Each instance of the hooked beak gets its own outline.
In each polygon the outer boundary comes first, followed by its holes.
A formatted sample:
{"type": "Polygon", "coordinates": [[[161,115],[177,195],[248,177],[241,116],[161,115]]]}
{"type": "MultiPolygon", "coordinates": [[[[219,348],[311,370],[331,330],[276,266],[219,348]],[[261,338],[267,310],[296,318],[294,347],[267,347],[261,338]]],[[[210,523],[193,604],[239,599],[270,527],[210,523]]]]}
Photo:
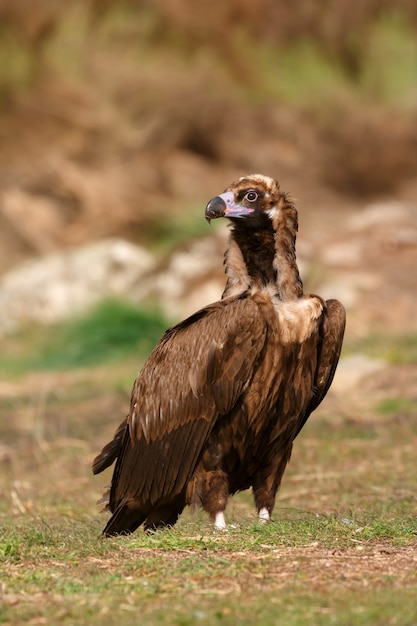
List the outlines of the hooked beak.
{"type": "Polygon", "coordinates": [[[235,204],[233,192],[226,192],[211,199],[207,205],[205,211],[205,217],[209,224],[212,219],[216,219],[221,217],[236,218],[240,218],[245,216],[254,212],[255,210],[241,205],[235,204]]]}

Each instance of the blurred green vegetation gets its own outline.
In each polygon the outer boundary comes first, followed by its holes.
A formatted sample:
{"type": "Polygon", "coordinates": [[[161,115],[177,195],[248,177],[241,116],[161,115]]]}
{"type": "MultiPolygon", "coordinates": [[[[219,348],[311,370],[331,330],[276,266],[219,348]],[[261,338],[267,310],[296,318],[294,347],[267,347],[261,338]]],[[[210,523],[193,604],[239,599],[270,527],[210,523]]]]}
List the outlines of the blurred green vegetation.
{"type": "MultiPolygon", "coordinates": [[[[261,166],[273,170],[286,167],[285,146],[289,144],[296,154],[298,169],[318,178],[319,182],[348,195],[389,193],[415,174],[417,135],[417,4],[412,0],[356,0],[336,2],[304,0],[290,5],[282,0],[261,0],[255,4],[242,0],[194,2],[190,0],[75,0],[69,4],[63,1],[0,0],[0,122],[16,115],[21,136],[32,138],[34,126],[50,151],[56,149],[81,166],[97,167],[120,160],[131,186],[126,203],[126,224],[150,225],[150,234],[158,217],[150,200],[132,208],[129,199],[141,190],[157,189],[174,203],[185,189],[167,176],[176,166],[165,158],[177,151],[199,158],[205,167],[222,165],[249,170],[261,166]],[[251,159],[269,137],[277,143],[273,156],[251,159]],[[143,158],[151,173],[133,174],[143,166],[143,158]],[[22,121],[22,116],[30,127],[29,135],[22,121]]],[[[29,186],[55,191],[54,201],[62,198],[62,183],[42,171],[42,160],[35,155],[35,172],[29,186]]],[[[89,200],[77,189],[70,189],[73,213],[82,211],[89,200]]],[[[8,174],[7,184],[27,181],[21,165],[8,174]]],[[[6,163],[16,135],[10,130],[10,146],[2,145],[6,163]]],[[[201,176],[201,170],[192,170],[188,178],[201,176]]]]}
{"type": "Polygon", "coordinates": [[[359,83],[366,97],[377,102],[399,105],[406,109],[416,102],[417,92],[417,35],[415,25],[408,21],[406,14],[394,11],[383,16],[372,24],[370,29],[368,46],[364,61],[359,83]]]}
{"type": "Polygon", "coordinates": [[[169,325],[168,321],[159,311],[139,308],[126,301],[107,300],[100,303],[87,314],[47,328],[40,326],[24,329],[18,334],[3,341],[4,346],[0,359],[0,369],[9,374],[21,374],[34,370],[63,370],[102,364],[117,361],[134,354],[139,363],[144,361],[169,325]]]}
{"type": "Polygon", "coordinates": [[[310,37],[289,44],[285,48],[266,46],[257,66],[263,77],[266,93],[270,84],[270,77],[275,77],[271,88],[279,98],[285,102],[313,110],[324,104],[328,105],[343,98],[356,97],[363,105],[367,102],[391,105],[401,105],[402,101],[417,97],[417,38],[415,32],[402,16],[392,13],[380,18],[370,25],[368,36],[368,44],[361,59],[361,70],[357,76],[352,77],[342,59],[331,55],[322,48],[319,43],[310,37]]]}
{"type": "Polygon", "coordinates": [[[344,346],[344,354],[360,353],[364,353],[373,358],[380,359],[392,364],[417,364],[417,334],[408,332],[403,334],[385,333],[371,333],[364,337],[347,337],[344,346]]]}
{"type": "MultiPolygon", "coordinates": [[[[195,206],[185,207],[179,215],[167,215],[162,218],[157,216],[152,220],[150,220],[141,228],[140,237],[144,240],[148,242],[148,248],[159,254],[166,254],[171,251],[192,240],[212,234],[214,230],[225,228],[220,219],[217,221],[212,220],[209,226],[203,217],[201,207],[196,210],[195,206]]],[[[200,205],[204,206],[204,200],[202,200],[200,205]]]]}
{"type": "Polygon", "coordinates": [[[390,1],[354,0],[350,3],[306,0],[289,6],[281,0],[262,0],[254,6],[241,0],[232,0],[225,6],[220,2],[200,2],[197,7],[191,0],[176,0],[172,2],[137,0],[75,0],[69,5],[62,1],[0,0],[0,54],[4,62],[0,66],[0,86],[3,94],[8,94],[51,72],[86,79],[91,71],[90,61],[99,50],[123,56],[123,63],[154,64],[168,52],[167,61],[185,65],[188,71],[193,67],[210,65],[232,77],[235,83],[270,97],[272,91],[285,100],[309,103],[308,93],[314,88],[324,99],[329,89],[338,88],[341,83],[357,89],[376,101],[396,100],[409,90],[415,90],[417,62],[417,11],[415,3],[410,0],[400,0],[393,5],[390,1]]]}
{"type": "Polygon", "coordinates": [[[417,399],[410,398],[404,397],[398,398],[386,398],[379,403],[377,410],[382,414],[386,414],[390,415],[392,414],[403,415],[401,416],[407,415],[411,417],[409,418],[414,418],[417,413],[417,399]]]}

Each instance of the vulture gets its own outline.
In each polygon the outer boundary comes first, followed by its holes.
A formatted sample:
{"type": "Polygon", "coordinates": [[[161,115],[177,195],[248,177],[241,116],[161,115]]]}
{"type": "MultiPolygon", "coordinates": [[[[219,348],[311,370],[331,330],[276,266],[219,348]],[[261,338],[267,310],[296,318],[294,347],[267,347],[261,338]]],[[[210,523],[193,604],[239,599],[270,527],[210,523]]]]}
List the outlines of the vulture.
{"type": "Polygon", "coordinates": [[[207,221],[227,217],[231,225],[228,248],[225,254],[226,285],[221,299],[205,307],[166,331],[150,355],[134,383],[129,412],[112,439],[92,463],[95,475],[116,462],[106,505],[112,514],[103,531],[104,536],[133,533],[141,524],[148,531],[174,525],[186,505],[200,505],[213,521],[216,529],[226,529],[224,513],[230,494],[251,488],[259,520],[270,520],[279,486],[291,455],[293,442],[311,414],[323,400],[332,382],[342,346],[345,324],[345,309],[338,300],[304,294],[296,259],[297,212],[293,202],[272,178],[257,174],[240,178],[206,204],[205,215],[207,221]]]}

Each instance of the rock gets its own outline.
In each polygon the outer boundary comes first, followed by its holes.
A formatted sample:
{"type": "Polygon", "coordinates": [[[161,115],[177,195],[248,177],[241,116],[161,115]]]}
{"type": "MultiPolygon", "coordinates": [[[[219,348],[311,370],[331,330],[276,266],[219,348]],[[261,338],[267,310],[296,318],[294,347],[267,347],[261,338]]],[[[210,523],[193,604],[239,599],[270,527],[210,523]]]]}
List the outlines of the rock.
{"type": "Polygon", "coordinates": [[[378,289],[382,284],[382,278],[377,272],[370,272],[338,271],[337,277],[322,283],[320,290],[320,294],[324,299],[335,298],[340,300],[347,309],[354,307],[359,303],[362,296],[372,290],[378,289]]]}
{"type": "Polygon", "coordinates": [[[136,301],[149,300],[157,301],[166,316],[171,320],[180,319],[192,314],[200,308],[220,298],[226,281],[222,264],[228,230],[219,228],[213,235],[190,242],[184,248],[174,251],[168,258],[163,267],[138,282],[133,292],[136,301]]]}
{"type": "Polygon", "coordinates": [[[416,208],[397,201],[394,200],[390,201],[373,203],[369,205],[363,210],[352,216],[348,221],[348,228],[353,232],[359,232],[378,227],[387,225],[391,227],[408,220],[411,212],[416,208]]]}
{"type": "Polygon", "coordinates": [[[133,285],[146,273],[154,267],[154,258],[146,251],[140,247],[119,239],[109,239],[68,251],[48,255],[38,260],[27,262],[3,276],[0,282],[0,335],[16,330],[22,322],[34,321],[44,323],[56,322],[85,311],[101,299],[128,295],[133,285]]]}
{"type": "Polygon", "coordinates": [[[345,394],[347,390],[351,390],[358,386],[359,383],[362,383],[364,378],[381,371],[389,366],[386,362],[380,359],[371,358],[364,354],[358,353],[341,359],[338,365],[332,387],[332,391],[336,393],[345,394]]]}
{"type": "Polygon", "coordinates": [[[362,241],[354,240],[350,240],[343,242],[338,242],[335,244],[329,244],[321,250],[321,257],[322,261],[326,266],[337,267],[356,267],[360,262],[362,258],[362,249],[363,245],[362,241]]]}

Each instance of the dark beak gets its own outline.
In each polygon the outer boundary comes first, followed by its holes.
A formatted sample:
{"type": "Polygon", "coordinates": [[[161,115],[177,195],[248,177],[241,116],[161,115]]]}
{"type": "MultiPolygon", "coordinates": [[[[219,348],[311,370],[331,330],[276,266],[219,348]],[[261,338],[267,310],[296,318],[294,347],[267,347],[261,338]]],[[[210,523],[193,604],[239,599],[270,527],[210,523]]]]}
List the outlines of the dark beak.
{"type": "Polygon", "coordinates": [[[234,193],[230,191],[227,191],[211,199],[207,205],[205,213],[206,220],[210,223],[210,220],[222,217],[231,218],[243,218],[254,213],[255,209],[235,203],[234,193]]]}
{"type": "Polygon", "coordinates": [[[221,218],[225,216],[225,212],[227,207],[225,202],[220,196],[216,196],[209,201],[206,207],[205,212],[205,217],[208,223],[210,224],[211,219],[221,218]]]}

